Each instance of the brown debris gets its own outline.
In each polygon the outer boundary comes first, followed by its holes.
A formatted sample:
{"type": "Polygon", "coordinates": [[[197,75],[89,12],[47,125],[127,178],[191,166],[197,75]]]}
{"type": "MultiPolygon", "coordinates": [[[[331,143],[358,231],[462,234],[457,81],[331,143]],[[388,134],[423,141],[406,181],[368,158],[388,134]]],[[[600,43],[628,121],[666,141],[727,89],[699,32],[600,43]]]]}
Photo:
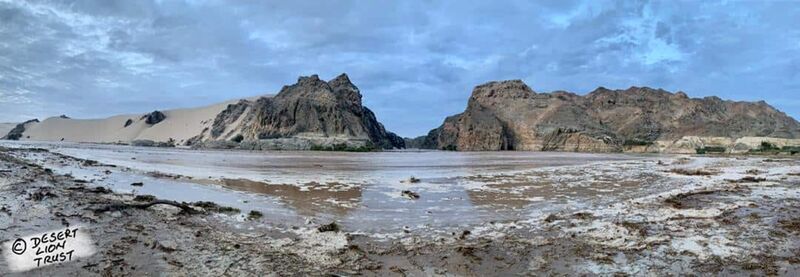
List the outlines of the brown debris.
{"type": "Polygon", "coordinates": [[[407,197],[407,198],[415,200],[420,198],[420,196],[418,193],[408,190],[403,190],[401,193],[401,195],[407,197]]]}
{"type": "Polygon", "coordinates": [[[664,202],[672,206],[673,208],[680,209],[686,208],[686,204],[685,201],[689,198],[693,196],[700,195],[706,195],[715,193],[718,191],[711,191],[703,190],[705,191],[700,191],[684,193],[681,193],[671,196],[664,200],[664,202]]]}
{"type": "Polygon", "coordinates": [[[467,238],[471,233],[469,230],[464,230],[459,237],[459,239],[463,240],[467,238]]]}
{"type": "Polygon", "coordinates": [[[139,202],[150,202],[156,200],[156,197],[152,195],[136,195],[133,200],[139,202]]]}
{"type": "Polygon", "coordinates": [[[752,176],[747,176],[737,180],[727,180],[731,183],[757,183],[767,181],[767,179],[765,178],[756,177],[752,176]]]}
{"type": "Polygon", "coordinates": [[[779,223],[782,228],[790,231],[800,233],[800,218],[796,218],[794,219],[780,220],[779,223]]]}
{"type": "Polygon", "coordinates": [[[593,214],[588,212],[577,212],[579,213],[574,213],[573,216],[574,218],[582,220],[588,220],[594,218],[593,214]]]}
{"type": "Polygon", "coordinates": [[[644,223],[640,223],[628,221],[624,221],[620,223],[618,223],[618,224],[633,233],[638,234],[643,237],[646,237],[648,233],[647,229],[644,223]]]}
{"type": "Polygon", "coordinates": [[[190,204],[190,205],[202,208],[207,212],[224,213],[228,214],[239,213],[240,211],[239,209],[231,207],[221,206],[213,202],[207,201],[199,201],[191,203],[190,204]]]}
{"type": "Polygon", "coordinates": [[[671,169],[669,172],[676,174],[690,176],[707,176],[716,175],[716,173],[700,169],[692,169],[674,168],[676,169],[671,169]]]}
{"type": "Polygon", "coordinates": [[[263,217],[263,213],[259,212],[261,211],[251,210],[248,215],[248,219],[250,220],[254,220],[259,219],[263,217]]]}
{"type": "Polygon", "coordinates": [[[340,229],[339,225],[335,222],[331,222],[330,224],[323,225],[319,227],[318,226],[318,231],[321,232],[336,232],[340,231],[340,229]]]}
{"type": "Polygon", "coordinates": [[[764,173],[766,172],[756,169],[751,169],[746,171],[746,174],[755,175],[759,175],[764,173]]]}
{"type": "Polygon", "coordinates": [[[38,201],[45,200],[43,199],[49,198],[53,198],[58,197],[56,194],[52,193],[50,188],[42,187],[40,188],[34,192],[29,194],[28,197],[29,200],[38,201]]]}
{"type": "Polygon", "coordinates": [[[165,200],[156,200],[147,203],[139,204],[116,203],[100,208],[92,210],[96,213],[99,213],[111,211],[119,211],[131,208],[142,209],[146,209],[152,206],[157,205],[166,205],[173,206],[179,208],[184,212],[191,214],[200,213],[185,203],[180,203],[175,201],[165,200]]]}
{"type": "Polygon", "coordinates": [[[551,223],[555,221],[561,219],[555,214],[549,214],[544,220],[544,222],[549,223],[551,223]]]}

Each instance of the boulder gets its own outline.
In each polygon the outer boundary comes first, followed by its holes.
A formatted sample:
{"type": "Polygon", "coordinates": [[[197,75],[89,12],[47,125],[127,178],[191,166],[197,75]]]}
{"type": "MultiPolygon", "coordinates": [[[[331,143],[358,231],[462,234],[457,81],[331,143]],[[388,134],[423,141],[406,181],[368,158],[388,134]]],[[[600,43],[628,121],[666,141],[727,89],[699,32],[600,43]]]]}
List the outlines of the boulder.
{"type": "Polygon", "coordinates": [[[141,119],[144,119],[146,124],[153,125],[157,124],[161,122],[166,119],[166,115],[159,111],[157,110],[142,116],[141,119]]]}
{"type": "Polygon", "coordinates": [[[131,125],[132,123],[133,125],[133,120],[131,119],[127,119],[124,125],[124,127],[127,127],[131,125]]]}

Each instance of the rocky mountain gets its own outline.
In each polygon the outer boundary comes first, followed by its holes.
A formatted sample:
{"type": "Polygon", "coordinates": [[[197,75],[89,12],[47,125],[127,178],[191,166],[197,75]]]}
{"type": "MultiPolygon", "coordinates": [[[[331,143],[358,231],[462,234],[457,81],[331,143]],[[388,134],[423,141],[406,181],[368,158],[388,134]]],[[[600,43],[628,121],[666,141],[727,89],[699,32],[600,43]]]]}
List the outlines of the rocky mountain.
{"type": "Polygon", "coordinates": [[[204,132],[193,140],[213,142],[237,140],[248,147],[259,148],[304,148],[320,145],[326,147],[343,143],[348,147],[356,147],[367,146],[387,149],[404,147],[404,140],[393,133],[386,131],[383,125],[378,122],[373,112],[362,105],[362,96],[359,90],[350,80],[345,73],[327,82],[322,80],[316,75],[299,78],[296,84],[284,86],[278,94],[273,97],[249,101],[242,100],[235,104],[231,104],[214,118],[213,128],[204,132]]]}
{"type": "Polygon", "coordinates": [[[683,92],[671,93],[664,90],[645,87],[633,87],[623,90],[611,90],[601,87],[584,96],[568,92],[537,93],[520,80],[484,83],[474,88],[464,112],[447,118],[441,126],[429,132],[427,136],[407,140],[409,145],[426,148],[472,151],[497,150],[525,150],[611,152],[627,151],[646,152],[665,152],[677,142],[686,141],[688,137],[697,137],[698,143],[689,143],[687,147],[702,147],[709,138],[728,138],[733,145],[738,138],[753,137],[795,139],[800,138],[800,123],[762,101],[757,103],[725,101],[716,97],[690,98],[683,92]]]}
{"type": "Polygon", "coordinates": [[[367,150],[377,148],[404,148],[404,140],[387,130],[378,122],[373,112],[363,106],[359,89],[353,85],[347,75],[343,74],[327,82],[320,80],[318,76],[300,77],[296,84],[284,86],[277,95],[237,100],[198,108],[156,111],[142,115],[121,115],[103,119],[73,119],[66,117],[52,117],[40,122],[27,122],[13,129],[6,138],[12,139],[114,143],[125,143],[139,145],[182,145],[196,147],[221,148],[305,150],[316,149],[367,150]]]}

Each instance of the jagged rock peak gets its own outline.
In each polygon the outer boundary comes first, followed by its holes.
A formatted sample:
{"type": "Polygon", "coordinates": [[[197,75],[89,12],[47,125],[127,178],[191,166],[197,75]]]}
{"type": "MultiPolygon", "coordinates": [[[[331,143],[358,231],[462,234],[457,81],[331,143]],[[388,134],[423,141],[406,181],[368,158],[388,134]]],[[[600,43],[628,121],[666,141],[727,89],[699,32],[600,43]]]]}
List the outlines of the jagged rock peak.
{"type": "Polygon", "coordinates": [[[672,93],[660,88],[653,88],[645,86],[641,87],[635,86],[631,86],[631,87],[624,91],[625,92],[642,95],[643,94],[659,94],[672,95],[672,93]]]}
{"type": "Polygon", "coordinates": [[[344,85],[345,86],[354,86],[346,73],[343,73],[332,79],[328,82],[331,87],[336,87],[344,85]]]}
{"type": "Polygon", "coordinates": [[[297,83],[286,86],[276,95],[270,98],[261,98],[252,103],[244,102],[229,106],[217,115],[210,133],[202,134],[199,140],[230,140],[239,135],[238,142],[259,143],[278,143],[264,140],[287,139],[293,138],[315,144],[321,143],[329,146],[333,143],[341,143],[345,139],[350,144],[382,148],[403,148],[404,141],[385,129],[372,112],[362,105],[359,89],[352,83],[346,74],[341,74],[327,82],[320,79],[318,75],[304,76],[299,77],[297,83]]]}
{"type": "Polygon", "coordinates": [[[645,86],[640,87],[638,86],[632,86],[626,89],[620,89],[612,90],[601,86],[596,89],[588,94],[589,98],[592,98],[600,96],[619,95],[647,96],[669,96],[676,95],[680,98],[689,98],[683,92],[679,92],[674,94],[661,88],[653,88],[645,86]]]}
{"type": "Polygon", "coordinates": [[[297,83],[289,86],[284,86],[278,94],[276,98],[290,98],[298,96],[307,97],[320,97],[320,99],[327,99],[330,101],[340,101],[358,106],[362,104],[360,91],[350,80],[346,74],[341,74],[327,82],[321,79],[315,74],[310,76],[300,76],[297,83]]]}
{"type": "Polygon", "coordinates": [[[343,73],[328,82],[329,85],[335,94],[340,98],[350,102],[355,103],[360,105],[362,100],[362,96],[358,88],[354,85],[346,74],[347,73],[343,73]]]}
{"type": "Polygon", "coordinates": [[[318,75],[316,74],[314,74],[310,76],[299,76],[298,79],[297,83],[300,84],[311,83],[315,83],[321,81],[318,75]]]}
{"type": "Polygon", "coordinates": [[[514,80],[493,81],[487,82],[479,85],[474,88],[477,89],[492,89],[492,88],[496,89],[500,88],[513,89],[511,88],[520,89],[532,90],[522,80],[518,79],[512,79],[514,80]]]}
{"type": "Polygon", "coordinates": [[[309,76],[300,76],[295,84],[284,86],[275,97],[278,99],[282,98],[305,97],[318,97],[333,98],[332,90],[328,83],[320,79],[317,74],[309,76]]]}
{"type": "Polygon", "coordinates": [[[472,98],[494,98],[498,97],[507,98],[526,97],[536,93],[521,80],[517,79],[516,80],[494,81],[485,83],[475,87],[472,93],[472,98]]]}

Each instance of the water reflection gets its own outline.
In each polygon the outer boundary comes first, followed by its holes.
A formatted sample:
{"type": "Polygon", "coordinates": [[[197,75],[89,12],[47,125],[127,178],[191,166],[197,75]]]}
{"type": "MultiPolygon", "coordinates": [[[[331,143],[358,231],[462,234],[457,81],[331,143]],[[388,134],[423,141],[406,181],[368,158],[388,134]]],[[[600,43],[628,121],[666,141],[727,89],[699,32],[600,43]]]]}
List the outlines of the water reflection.
{"type": "Polygon", "coordinates": [[[278,197],[287,204],[296,210],[298,214],[312,216],[324,213],[342,216],[358,207],[362,194],[360,187],[347,186],[337,183],[330,183],[322,184],[314,182],[302,186],[275,184],[271,184],[243,179],[223,179],[223,186],[236,190],[269,195],[278,197]]]}

